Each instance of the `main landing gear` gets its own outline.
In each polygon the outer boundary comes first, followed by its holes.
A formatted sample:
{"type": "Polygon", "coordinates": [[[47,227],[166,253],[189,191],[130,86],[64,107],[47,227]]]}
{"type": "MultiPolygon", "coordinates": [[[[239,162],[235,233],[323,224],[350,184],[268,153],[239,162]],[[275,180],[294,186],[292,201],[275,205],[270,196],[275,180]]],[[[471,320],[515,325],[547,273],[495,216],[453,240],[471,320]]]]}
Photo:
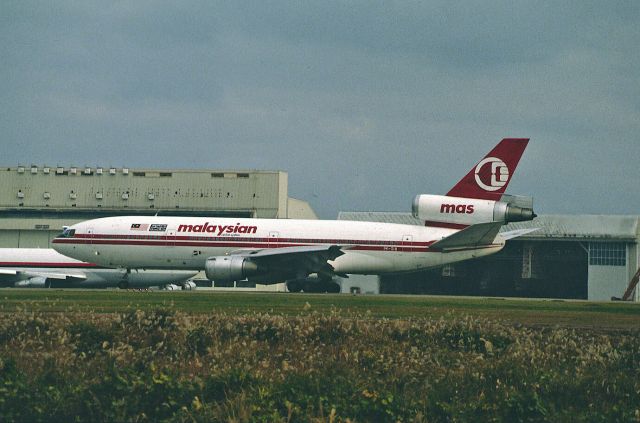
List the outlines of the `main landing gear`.
{"type": "Polygon", "coordinates": [[[339,293],[341,289],[340,284],[331,280],[325,280],[314,278],[309,278],[305,279],[288,280],[286,284],[289,292],[321,293],[339,293]]]}

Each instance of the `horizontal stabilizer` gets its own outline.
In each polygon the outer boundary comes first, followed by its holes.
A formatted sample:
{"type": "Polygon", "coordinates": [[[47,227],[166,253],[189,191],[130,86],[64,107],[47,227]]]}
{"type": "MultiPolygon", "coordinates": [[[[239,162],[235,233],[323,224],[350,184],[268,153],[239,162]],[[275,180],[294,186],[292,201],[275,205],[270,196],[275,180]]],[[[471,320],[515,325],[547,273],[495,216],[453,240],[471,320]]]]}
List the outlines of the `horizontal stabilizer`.
{"type": "Polygon", "coordinates": [[[462,230],[431,245],[430,250],[442,251],[469,248],[473,248],[484,245],[489,245],[493,243],[502,225],[502,222],[491,222],[472,225],[462,230]]]}
{"type": "Polygon", "coordinates": [[[523,229],[508,231],[500,233],[501,237],[505,240],[508,240],[522,236],[535,231],[537,231],[541,228],[531,228],[529,229],[523,229]]]}

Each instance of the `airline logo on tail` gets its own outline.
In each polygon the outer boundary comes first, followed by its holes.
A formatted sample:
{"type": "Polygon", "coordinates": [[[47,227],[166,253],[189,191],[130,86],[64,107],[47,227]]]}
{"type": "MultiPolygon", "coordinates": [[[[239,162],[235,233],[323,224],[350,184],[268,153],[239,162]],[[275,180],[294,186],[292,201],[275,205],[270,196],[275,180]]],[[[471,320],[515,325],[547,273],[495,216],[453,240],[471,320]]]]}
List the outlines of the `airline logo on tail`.
{"type": "Polygon", "coordinates": [[[475,180],[479,187],[487,191],[495,191],[507,185],[510,174],[507,166],[501,159],[493,157],[487,157],[478,164],[475,169],[475,180]],[[488,183],[483,182],[483,178],[486,179],[487,167],[490,171],[490,177],[488,183]],[[484,166],[489,164],[492,166],[484,166]]]}
{"type": "Polygon", "coordinates": [[[506,189],[522,155],[528,143],[529,139],[519,138],[505,138],[499,143],[448,192],[446,196],[499,201],[506,189]]]}

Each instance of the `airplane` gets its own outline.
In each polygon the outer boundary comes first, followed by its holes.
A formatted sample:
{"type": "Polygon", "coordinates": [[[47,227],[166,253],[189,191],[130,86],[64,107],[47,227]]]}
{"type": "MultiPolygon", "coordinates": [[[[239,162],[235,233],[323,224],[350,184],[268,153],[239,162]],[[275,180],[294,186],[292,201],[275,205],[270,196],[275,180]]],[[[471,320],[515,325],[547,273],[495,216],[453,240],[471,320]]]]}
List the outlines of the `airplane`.
{"type": "Polygon", "coordinates": [[[153,286],[160,286],[180,284],[187,289],[193,289],[196,285],[187,281],[199,272],[191,270],[162,270],[120,269],[106,268],[93,263],[84,262],[64,256],[52,249],[26,248],[0,248],[0,287],[45,288],[105,288],[109,287],[130,288],[145,288],[153,286]]]}
{"type": "Polygon", "coordinates": [[[413,215],[424,222],[424,226],[354,221],[233,218],[205,217],[128,216],[93,219],[70,226],[52,241],[53,248],[64,255],[110,267],[204,270],[208,279],[215,281],[234,281],[243,280],[263,284],[271,284],[286,281],[289,291],[301,291],[312,280],[326,284],[336,276],[345,277],[349,274],[376,274],[413,272],[496,253],[504,247],[506,240],[525,234],[526,230],[499,233],[501,226],[509,222],[532,220],[535,216],[531,198],[509,196],[504,193],[529,140],[524,138],[504,138],[444,196],[423,194],[416,196],[413,202],[413,215]]]}

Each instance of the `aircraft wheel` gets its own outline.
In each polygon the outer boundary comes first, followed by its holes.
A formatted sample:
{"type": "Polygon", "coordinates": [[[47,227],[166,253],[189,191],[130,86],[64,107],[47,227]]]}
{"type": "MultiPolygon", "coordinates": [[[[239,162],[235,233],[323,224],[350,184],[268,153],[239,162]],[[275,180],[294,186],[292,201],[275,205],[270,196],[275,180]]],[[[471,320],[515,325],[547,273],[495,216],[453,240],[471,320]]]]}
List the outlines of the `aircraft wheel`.
{"type": "Polygon", "coordinates": [[[302,284],[298,281],[294,281],[296,280],[292,281],[288,281],[286,285],[289,292],[301,292],[303,288],[302,284]]]}
{"type": "Polygon", "coordinates": [[[328,282],[327,285],[326,292],[331,293],[340,293],[341,291],[341,287],[338,283],[332,282],[328,282]]]}

